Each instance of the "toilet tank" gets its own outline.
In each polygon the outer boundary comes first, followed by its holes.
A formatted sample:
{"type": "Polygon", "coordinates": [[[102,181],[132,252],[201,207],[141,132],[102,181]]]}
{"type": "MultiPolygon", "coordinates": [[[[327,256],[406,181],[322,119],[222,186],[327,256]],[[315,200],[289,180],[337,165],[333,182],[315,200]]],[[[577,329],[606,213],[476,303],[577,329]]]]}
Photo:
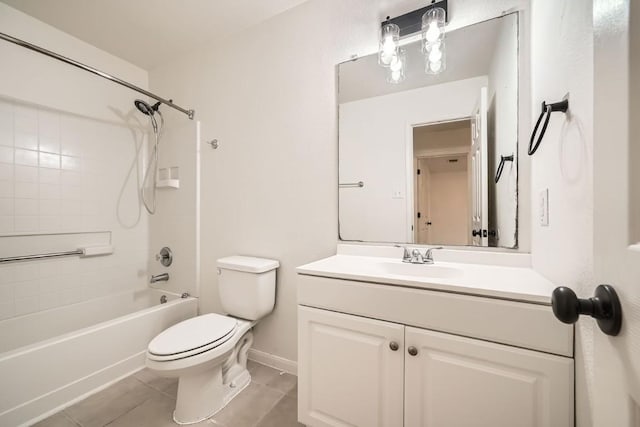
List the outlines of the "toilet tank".
{"type": "Polygon", "coordinates": [[[217,260],[219,293],[223,309],[232,316],[250,320],[257,320],[272,312],[275,303],[276,269],[280,266],[277,260],[243,256],[231,256],[217,260]]]}

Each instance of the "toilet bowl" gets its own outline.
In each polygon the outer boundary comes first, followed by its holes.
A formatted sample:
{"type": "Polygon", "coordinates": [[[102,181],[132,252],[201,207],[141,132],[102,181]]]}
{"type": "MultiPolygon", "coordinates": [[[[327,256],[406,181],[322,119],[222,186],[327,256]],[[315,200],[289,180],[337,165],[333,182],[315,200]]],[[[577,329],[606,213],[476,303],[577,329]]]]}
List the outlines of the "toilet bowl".
{"type": "Polygon", "coordinates": [[[202,421],[212,416],[223,408],[250,383],[250,375],[246,367],[248,351],[253,342],[252,328],[258,320],[273,310],[275,298],[275,270],[280,264],[276,261],[259,258],[235,256],[218,260],[220,294],[223,307],[234,315],[204,314],[181,322],[163,331],[149,343],[146,358],[146,366],[161,376],[179,378],[177,399],[173,419],[177,424],[190,424],[202,421]]]}

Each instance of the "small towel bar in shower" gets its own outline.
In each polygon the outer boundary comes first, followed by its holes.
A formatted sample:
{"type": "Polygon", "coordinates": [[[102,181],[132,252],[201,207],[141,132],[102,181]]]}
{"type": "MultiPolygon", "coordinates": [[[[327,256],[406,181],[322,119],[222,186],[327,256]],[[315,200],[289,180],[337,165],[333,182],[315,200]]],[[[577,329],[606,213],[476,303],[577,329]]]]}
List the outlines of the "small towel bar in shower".
{"type": "Polygon", "coordinates": [[[343,183],[339,184],[339,188],[360,188],[364,187],[364,182],[362,181],[360,181],[356,183],[343,183]]]}
{"type": "Polygon", "coordinates": [[[9,257],[0,258],[0,264],[4,263],[34,260],[53,258],[72,256],[89,257],[93,256],[106,255],[113,253],[113,246],[89,246],[70,251],[56,252],[41,254],[28,255],[9,257]]]}

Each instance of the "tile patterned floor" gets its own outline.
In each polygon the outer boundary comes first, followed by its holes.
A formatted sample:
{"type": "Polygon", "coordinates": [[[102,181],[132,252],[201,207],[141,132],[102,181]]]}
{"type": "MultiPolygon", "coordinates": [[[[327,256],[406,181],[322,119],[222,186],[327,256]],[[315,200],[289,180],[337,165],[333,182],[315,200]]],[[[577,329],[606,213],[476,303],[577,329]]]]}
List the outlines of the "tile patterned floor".
{"type": "MultiPolygon", "coordinates": [[[[172,420],[172,412],[174,408],[177,389],[177,380],[158,377],[149,370],[145,369],[95,394],[36,424],[37,427],[171,427],[176,425],[172,420]]],[[[254,362],[249,361],[248,365],[252,378],[251,384],[244,390],[226,407],[212,418],[197,424],[194,426],[223,427],[289,427],[304,426],[297,422],[297,377],[254,362]]]]}

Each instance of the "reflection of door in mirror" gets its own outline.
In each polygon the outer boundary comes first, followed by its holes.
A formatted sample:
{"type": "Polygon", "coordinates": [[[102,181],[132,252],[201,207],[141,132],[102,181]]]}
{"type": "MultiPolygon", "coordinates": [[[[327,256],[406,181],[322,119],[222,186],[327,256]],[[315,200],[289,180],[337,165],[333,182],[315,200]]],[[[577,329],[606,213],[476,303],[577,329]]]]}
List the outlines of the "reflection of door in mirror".
{"type": "Polygon", "coordinates": [[[468,160],[471,146],[471,119],[464,119],[455,121],[417,126],[413,128],[414,190],[414,243],[426,244],[471,245],[470,232],[470,200],[469,191],[470,169],[468,160]]]}
{"type": "Polygon", "coordinates": [[[472,168],[471,185],[472,189],[471,193],[472,211],[471,219],[472,227],[471,233],[472,237],[472,244],[475,246],[488,246],[488,182],[487,151],[488,147],[487,130],[487,88],[483,87],[473,112],[471,126],[472,130],[471,134],[472,138],[471,150],[472,168]]]}

